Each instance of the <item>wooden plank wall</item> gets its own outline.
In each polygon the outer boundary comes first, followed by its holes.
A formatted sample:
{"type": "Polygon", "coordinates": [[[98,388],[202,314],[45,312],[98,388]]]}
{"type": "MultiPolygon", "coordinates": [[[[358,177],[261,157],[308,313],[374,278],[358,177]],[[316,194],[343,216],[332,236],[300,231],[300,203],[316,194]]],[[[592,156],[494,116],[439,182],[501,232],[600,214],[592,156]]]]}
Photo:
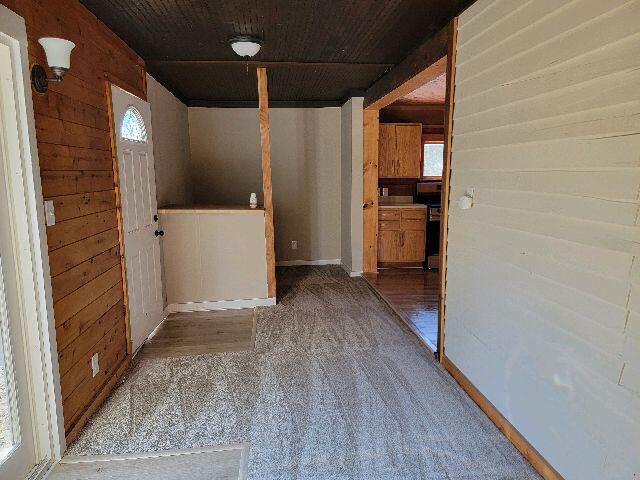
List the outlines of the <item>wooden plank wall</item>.
{"type": "Polygon", "coordinates": [[[54,202],[56,225],[47,229],[65,427],[68,442],[74,437],[103,398],[128,359],[125,331],[125,313],[114,179],[109,131],[108,105],[105,93],[106,76],[138,96],[146,98],[145,67],[141,59],[76,0],[1,0],[3,4],[23,17],[27,27],[30,61],[46,65],[43,51],[36,39],[44,36],[62,37],[75,42],[70,69],[62,84],[52,84],[47,95],[33,95],[43,197],[54,202]],[[98,351],[100,360],[100,373],[92,378],[90,357],[98,351]]]}
{"type": "Polygon", "coordinates": [[[451,207],[449,220],[446,311],[446,356],[566,479],[633,479],[640,471],[640,262],[638,255],[640,190],[640,1],[479,0],[459,17],[451,171],[451,207]],[[456,202],[469,186],[475,188],[474,207],[460,211],[456,202]]]}

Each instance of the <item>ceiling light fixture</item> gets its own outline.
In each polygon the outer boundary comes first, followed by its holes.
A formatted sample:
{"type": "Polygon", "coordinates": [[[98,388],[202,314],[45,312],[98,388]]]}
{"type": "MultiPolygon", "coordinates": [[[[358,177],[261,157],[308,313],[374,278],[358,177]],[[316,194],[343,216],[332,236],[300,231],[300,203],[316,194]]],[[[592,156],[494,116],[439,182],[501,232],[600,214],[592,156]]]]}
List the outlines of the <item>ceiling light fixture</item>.
{"type": "Polygon", "coordinates": [[[64,76],[70,67],[71,50],[76,46],[73,42],[65,39],[50,37],[43,37],[38,40],[45,52],[47,62],[56,77],[48,78],[44,67],[38,64],[33,65],[31,72],[31,80],[34,90],[42,95],[47,91],[49,82],[62,82],[64,76]]]}
{"type": "Polygon", "coordinates": [[[264,41],[259,37],[247,35],[237,35],[228,40],[235,53],[244,58],[253,57],[259,52],[264,41]]]}

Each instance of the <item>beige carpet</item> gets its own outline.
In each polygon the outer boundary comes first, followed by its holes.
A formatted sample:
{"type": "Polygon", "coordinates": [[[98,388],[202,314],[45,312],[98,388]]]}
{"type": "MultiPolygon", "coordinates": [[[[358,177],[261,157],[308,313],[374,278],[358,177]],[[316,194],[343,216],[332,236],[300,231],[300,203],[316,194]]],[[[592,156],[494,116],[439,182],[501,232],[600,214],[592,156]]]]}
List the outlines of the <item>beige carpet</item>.
{"type": "Polygon", "coordinates": [[[349,278],[340,267],[317,267],[284,268],[278,271],[278,306],[258,309],[254,350],[230,352],[166,358],[141,358],[128,374],[125,382],[117,388],[70,448],[70,455],[118,454],[188,448],[210,445],[249,443],[248,478],[258,480],[534,480],[540,477],[501,433],[362,279],[349,278]]]}
{"type": "Polygon", "coordinates": [[[189,450],[160,452],[146,454],[66,457],[58,464],[47,478],[51,480],[196,480],[244,480],[246,476],[247,445],[202,448],[189,450]]]}

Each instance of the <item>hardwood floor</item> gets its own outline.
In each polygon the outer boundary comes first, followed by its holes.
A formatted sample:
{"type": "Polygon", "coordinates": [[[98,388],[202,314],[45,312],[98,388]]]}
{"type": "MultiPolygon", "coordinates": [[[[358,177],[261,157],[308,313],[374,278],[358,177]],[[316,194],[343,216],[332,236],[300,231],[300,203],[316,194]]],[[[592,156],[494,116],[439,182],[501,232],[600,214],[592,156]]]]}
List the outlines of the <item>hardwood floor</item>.
{"type": "Polygon", "coordinates": [[[241,310],[228,310],[216,312],[200,312],[174,313],[169,316],[147,342],[139,355],[154,358],[204,354],[211,353],[246,351],[253,350],[255,342],[255,309],[245,309],[241,310]]]}
{"type": "Polygon", "coordinates": [[[364,274],[365,278],[384,300],[388,302],[401,316],[418,337],[433,351],[437,351],[438,325],[438,270],[408,269],[382,269],[376,274],[364,274]]]}

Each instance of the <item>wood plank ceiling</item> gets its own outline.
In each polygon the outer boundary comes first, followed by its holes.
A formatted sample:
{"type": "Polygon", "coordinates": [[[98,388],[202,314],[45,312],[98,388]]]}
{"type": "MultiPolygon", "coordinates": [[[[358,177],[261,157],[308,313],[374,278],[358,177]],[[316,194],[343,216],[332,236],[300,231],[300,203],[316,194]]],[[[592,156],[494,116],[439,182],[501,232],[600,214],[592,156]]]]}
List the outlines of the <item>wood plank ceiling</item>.
{"type": "Polygon", "coordinates": [[[333,0],[329,2],[321,0],[141,0],[134,2],[127,0],[82,0],[83,4],[114,31],[146,61],[148,72],[189,105],[231,105],[257,101],[254,70],[257,63],[269,67],[269,93],[271,102],[340,102],[347,98],[350,91],[366,89],[406,56],[418,44],[435,33],[473,0],[333,0]],[[261,36],[266,42],[247,73],[247,65],[229,48],[228,39],[237,34],[249,34],[261,36]]]}

